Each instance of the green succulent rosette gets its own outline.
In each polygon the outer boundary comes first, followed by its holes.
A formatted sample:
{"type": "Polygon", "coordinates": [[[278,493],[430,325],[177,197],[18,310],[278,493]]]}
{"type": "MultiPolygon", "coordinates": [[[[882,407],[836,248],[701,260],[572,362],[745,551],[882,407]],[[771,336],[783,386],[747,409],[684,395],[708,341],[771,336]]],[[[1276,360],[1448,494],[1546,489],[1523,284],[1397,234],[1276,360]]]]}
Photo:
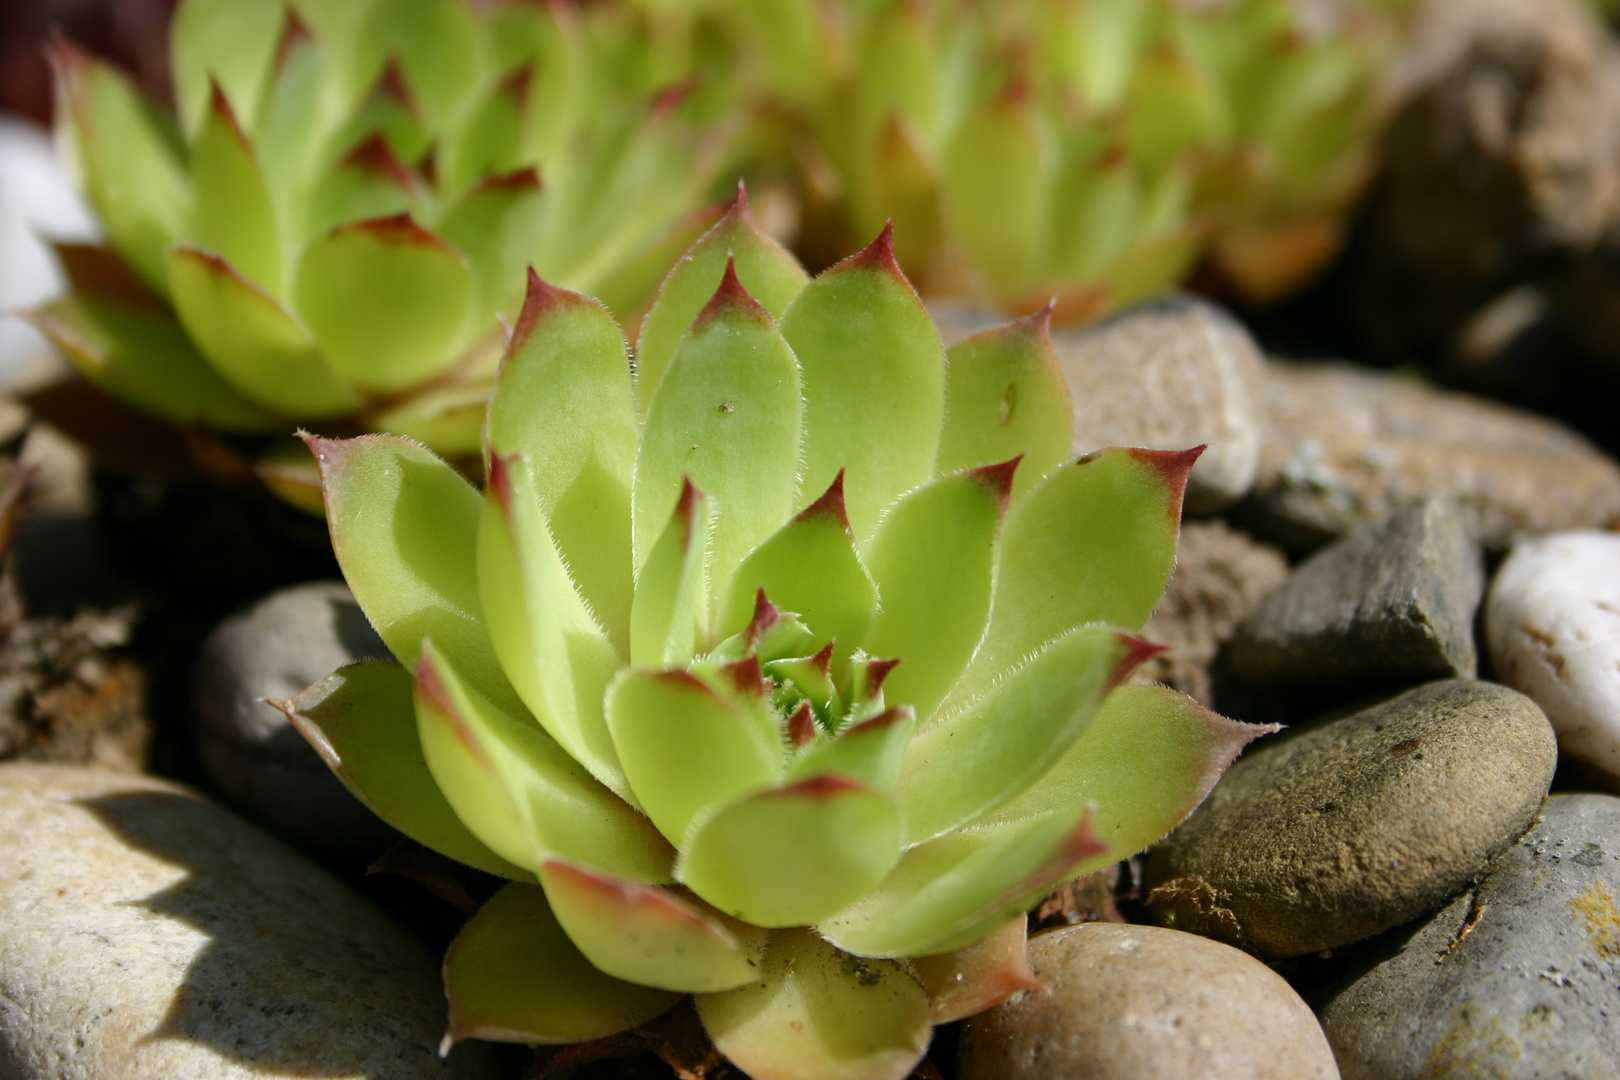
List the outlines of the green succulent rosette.
{"type": "Polygon", "coordinates": [[[1257,728],[1225,720],[1167,688],[1120,684],[1153,647],[1132,636],[1154,608],[1174,564],[1183,486],[1197,453],[1113,448],[1074,458],[1071,402],[1049,346],[1045,313],[965,340],[948,351],[894,257],[889,235],[814,279],[756,229],[743,199],[674,266],[642,326],[633,364],[616,321],[599,302],[533,277],[487,409],[484,492],[416,442],[388,435],[308,440],[321,468],[332,541],[355,596],[399,662],[351,664],[282,706],[351,790],[401,831],[445,855],[512,880],[468,922],[446,957],[450,1041],[473,1037],[552,1045],[606,1036],[653,1019],[688,995],[717,1049],[758,1080],[894,1080],[924,1056],[932,1025],[971,1014],[1032,983],[1024,958],[1024,913],[1057,884],[1140,850],[1189,814],[1257,728]]]}
{"type": "Polygon", "coordinates": [[[706,210],[731,137],[726,126],[696,124],[682,95],[625,87],[606,69],[572,6],[508,0],[488,6],[447,0],[185,0],[174,14],[172,52],[176,105],[173,114],[145,99],[120,72],[62,42],[56,50],[61,145],[105,231],[110,252],[65,251],[73,292],[33,315],[82,373],[109,393],[166,421],[232,433],[288,432],[299,422],[339,431],[385,430],[411,435],[449,454],[477,454],[483,409],[504,344],[500,320],[517,316],[526,263],[631,315],[645,306],[670,262],[718,216],[706,210]]]}
{"type": "Polygon", "coordinates": [[[804,203],[803,246],[811,258],[845,253],[894,219],[900,260],[929,296],[957,296],[1033,312],[1055,294],[1059,319],[1089,318],[1162,292],[1207,257],[1239,293],[1258,301],[1277,299],[1318,270],[1338,249],[1342,219],[1363,182],[1387,108],[1375,87],[1394,50],[1403,0],[1363,0],[1327,7],[1282,0],[1191,3],[1184,0],[787,0],[769,5],[722,0],[637,0],[645,35],[667,70],[702,71],[711,82],[729,80],[765,147],[755,160],[761,175],[781,174],[783,160],[795,161],[804,203]]]}

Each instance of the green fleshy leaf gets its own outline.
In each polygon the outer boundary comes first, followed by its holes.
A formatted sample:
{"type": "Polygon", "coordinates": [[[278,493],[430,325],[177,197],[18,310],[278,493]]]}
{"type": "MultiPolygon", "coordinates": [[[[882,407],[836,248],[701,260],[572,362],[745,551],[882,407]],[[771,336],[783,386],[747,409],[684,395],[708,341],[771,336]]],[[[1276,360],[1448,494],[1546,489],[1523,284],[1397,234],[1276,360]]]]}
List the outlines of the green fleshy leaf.
{"type": "Polygon", "coordinates": [[[963,948],[1020,913],[1020,905],[1034,902],[1030,895],[1065,880],[1073,867],[1105,850],[1094,835],[1087,808],[1073,808],[1010,824],[955,832],[908,851],[887,879],[874,891],[847,910],[818,925],[817,930],[837,947],[865,956],[930,956],[963,948]]]}
{"type": "Polygon", "coordinates": [[[484,618],[503,668],[534,716],[559,744],[599,780],[624,798],[631,797],[603,713],[605,692],[621,662],[579,596],[551,536],[525,457],[493,458],[478,541],[478,578],[484,618]]]}
{"type": "Polygon", "coordinates": [[[655,673],[630,669],[621,675],[607,693],[608,722],[627,778],[650,819],[671,842],[680,845],[694,819],[709,807],[776,784],[782,773],[781,749],[766,739],[759,726],[698,679],[683,671],[655,673]]]}
{"type": "Polygon", "coordinates": [[[387,823],[418,842],[446,856],[489,873],[520,881],[535,881],[534,873],[498,856],[468,830],[447,801],[428,768],[418,739],[411,676],[401,665],[379,661],[352,663],[284,702],[273,702],[305,737],[351,793],[387,823]]]}
{"type": "Polygon", "coordinates": [[[952,690],[947,706],[960,708],[1039,647],[1078,626],[1099,622],[1134,630],[1140,628],[1156,606],[1173,569],[1185,480],[1199,451],[1169,452],[1112,448],[1088,455],[1054,472],[1009,514],[1000,538],[995,597],[985,638],[968,671],[952,690]]]}
{"type": "Polygon", "coordinates": [[[889,700],[911,704],[925,724],[968,663],[983,634],[991,605],[996,538],[1018,460],[938,479],[905,495],[887,514],[872,544],[869,561],[882,605],[863,644],[869,654],[899,658],[902,662],[884,686],[889,700]]]}
{"type": "Polygon", "coordinates": [[[722,808],[698,824],[684,845],[675,876],[708,902],[739,919],[758,926],[781,927],[809,924],[843,909],[880,883],[899,857],[900,821],[894,803],[882,794],[843,777],[823,776],[747,797],[722,808]]]}
{"type": "Polygon", "coordinates": [[[728,989],[757,979],[759,958],[765,944],[765,932],[705,910],[668,889],[614,878],[557,860],[542,863],[539,875],[556,918],[582,953],[602,972],[644,986],[680,992],[702,993],[728,989]]]}
{"type": "Polygon", "coordinates": [[[362,83],[375,79],[388,62],[398,62],[403,78],[423,108],[430,129],[441,130],[455,119],[472,94],[476,93],[492,63],[472,8],[462,0],[375,0],[355,32],[356,69],[362,83]]]}
{"type": "MultiPolygon", "coordinates": [[[[1177,691],[1155,686],[1121,686],[1109,694],[1095,720],[1050,770],[1022,794],[974,825],[1001,825],[1079,805],[1092,804],[1096,834],[1109,845],[1109,859],[1128,857],[1163,837],[1199,805],[1225,769],[1251,740],[1278,729],[1275,725],[1252,725],[1226,719],[1177,691]]],[[[1083,865],[1075,873],[1090,872],[1083,865]]]]}
{"type": "Polygon", "coordinates": [[[796,612],[818,637],[837,640],[839,664],[865,636],[877,607],[878,591],[856,549],[844,502],[842,471],[827,492],[748,555],[734,573],[721,608],[720,636],[728,636],[741,630],[752,616],[755,598],[760,589],[785,610],[796,612]]]}
{"type": "Polygon", "coordinates": [[[524,707],[501,669],[482,618],[476,575],[476,552],[482,501],[477,491],[440,458],[406,439],[374,434],[344,441],[304,436],[320,468],[334,550],[345,577],[367,617],[397,659],[409,669],[416,665],[423,640],[431,636],[439,653],[450,661],[480,695],[510,715],[522,715],[524,707]]]}
{"type": "Polygon", "coordinates": [[[958,130],[945,155],[943,193],[946,218],[951,232],[994,293],[1002,296],[1013,295],[1033,284],[1028,280],[1043,247],[1047,221],[1047,166],[1027,103],[1021,99],[1006,99],[988,103],[968,118],[958,130]]]}
{"type": "Polygon", "coordinates": [[[198,245],[223,257],[242,275],[273,296],[282,295],[285,271],[277,224],[277,214],[265,177],[226,96],[216,85],[211,103],[191,153],[191,178],[195,190],[194,227],[198,245]]]}
{"type": "Polygon", "coordinates": [[[461,254],[404,215],[345,225],[308,244],[298,261],[292,290],[297,310],[323,348],[335,370],[358,386],[380,392],[399,390],[427,380],[448,367],[468,325],[472,296],[471,273],[461,254]]]}
{"type": "Polygon", "coordinates": [[[425,199],[418,179],[399,160],[380,135],[373,135],[318,174],[306,198],[296,205],[300,212],[295,235],[300,245],[308,238],[325,236],[332,229],[359,221],[378,220],[418,211],[425,199]]]}
{"type": "Polygon", "coordinates": [[[218,256],[191,247],[174,247],[168,254],[168,273],[175,310],[187,332],[223,376],[244,395],[283,415],[316,418],[346,414],[361,406],[361,398],[339,379],[306,331],[272,297],[238,274],[232,265],[218,256]]]}
{"type": "Polygon", "coordinates": [[[701,995],[694,1000],[704,1027],[722,1054],[749,1075],[774,1080],[904,1080],[925,1054],[931,1033],[928,997],[913,973],[898,962],[850,957],[803,928],[773,933],[763,960],[763,980],[723,993],[701,995]]]}
{"type": "Polygon", "coordinates": [[[109,238],[147,285],[166,294],[164,254],[169,245],[183,238],[190,223],[192,194],[186,173],[180,137],[164,115],[142,97],[126,77],[108,65],[89,58],[70,45],[60,43],[54,56],[60,84],[58,123],[66,152],[80,173],[82,185],[109,238]]]}
{"type": "Polygon", "coordinates": [[[1156,649],[1106,626],[1080,626],[1044,648],[965,710],[924,729],[911,742],[894,792],[906,822],[908,847],[946,834],[1008,802],[1045,773],[1083,732],[1096,714],[1106,692],[1156,649]]]}
{"type": "Polygon", "coordinates": [[[901,770],[907,748],[916,726],[915,713],[907,706],[902,705],[850,726],[835,737],[815,744],[790,766],[787,777],[790,782],[822,776],[840,776],[859,781],[877,791],[887,792],[893,787],[901,770]]]}
{"type": "Polygon", "coordinates": [[[628,323],[648,310],[660,284],[672,266],[722,215],[718,208],[710,206],[691,212],[657,233],[599,276],[593,286],[593,292],[610,311],[622,313],[628,323]]]}
{"type": "Polygon", "coordinates": [[[1182,54],[1166,48],[1149,52],[1134,69],[1124,136],[1131,157],[1154,175],[1169,167],[1177,156],[1190,148],[1222,145],[1229,136],[1230,119],[1225,112],[1225,98],[1212,83],[1209,73],[1182,54]]]}
{"type": "Polygon", "coordinates": [[[466,257],[472,269],[474,285],[474,310],[478,319],[513,310],[518,300],[531,237],[537,232],[544,208],[539,177],[532,168],[492,177],[471,188],[438,222],[438,233],[466,257]]]}
{"type": "Polygon", "coordinates": [[[1011,502],[1016,505],[1046,476],[1069,458],[1073,441],[1073,411],[1069,388],[1050,344],[1050,307],[1029,318],[969,337],[948,349],[945,416],[936,471],[941,475],[1022,457],[1011,491],[1011,502]]]}
{"type": "Polygon", "coordinates": [[[903,266],[923,266],[942,241],[943,228],[938,171],[922,137],[910,123],[892,115],[882,128],[863,171],[869,174],[868,183],[851,191],[852,215],[861,236],[882,228],[887,220],[895,222],[896,256],[903,266]],[[870,192],[869,199],[860,199],[864,189],[870,192]]]}
{"type": "Polygon", "coordinates": [[[637,394],[643,416],[650,409],[658,384],[683,335],[715,295],[730,261],[742,286],[773,319],[779,319],[789,303],[810,279],[791,253],[760,231],[750,212],[744,190],[739,186],[737,199],[729,211],[676,262],[664,280],[651,310],[644,319],[636,348],[637,394]]]}
{"type": "Polygon", "coordinates": [[[706,606],[706,552],[714,511],[713,502],[687,480],[670,521],[642,567],[634,592],[630,616],[630,662],[641,667],[662,668],[683,666],[691,660],[703,635],[706,606]]]}
{"type": "Polygon", "coordinates": [[[428,767],[458,817],[490,848],[517,865],[536,867],[543,858],[560,857],[631,880],[653,883],[668,881],[674,854],[645,818],[589,775],[584,767],[534,724],[505,715],[469,688],[449,663],[425,643],[416,670],[416,710],[419,737],[428,767]]]}
{"type": "Polygon", "coordinates": [[[512,335],[489,405],[486,434],[491,455],[523,454],[530,463],[530,475],[556,543],[578,589],[621,655],[629,654],[632,592],[630,493],[638,440],[627,353],[622,335],[611,315],[594,300],[547,285],[531,273],[523,310],[512,335]]]}
{"type": "Polygon", "coordinates": [[[635,564],[644,563],[682,488],[683,476],[710,494],[720,511],[709,542],[708,575],[713,592],[728,583],[741,560],[792,514],[796,492],[801,405],[797,362],[768,313],[746,294],[729,262],[722,284],[679,343],[652,402],[637,459],[633,495],[635,564]]]}
{"type": "Polygon", "coordinates": [[[442,190],[458,193],[484,178],[513,172],[530,161],[522,152],[523,131],[527,100],[532,92],[533,71],[524,68],[499,82],[465,119],[445,132],[443,145],[438,157],[438,176],[442,190]]]}
{"type": "Polygon", "coordinates": [[[845,468],[848,515],[858,542],[864,544],[875,532],[880,514],[897,495],[925,481],[932,473],[943,415],[944,353],[937,329],[893,258],[892,231],[887,229],[870,247],[819,276],[791,303],[782,318],[782,332],[800,363],[805,406],[800,488],[809,491],[824,490],[845,468]]]}
{"type": "Polygon", "coordinates": [[[1022,991],[1039,988],[1041,984],[1030,968],[1027,956],[1027,920],[1020,914],[992,934],[969,946],[944,954],[913,958],[911,963],[928,992],[931,1004],[931,1020],[935,1025],[953,1022],[979,1013],[1022,991]]]}
{"type": "MultiPolygon", "coordinates": [[[[301,21],[288,20],[282,31],[272,72],[268,76],[254,133],[259,163],[273,195],[283,200],[278,206],[286,231],[283,236],[289,247],[305,238],[298,230],[304,223],[302,207],[293,204],[302,200],[322,147],[327,142],[338,104],[322,80],[325,47],[311,36],[301,21]]],[[[402,204],[355,216],[370,217],[406,209],[402,204]]],[[[320,225],[317,232],[337,222],[341,217],[320,225]]],[[[222,6],[230,6],[233,0],[214,0],[222,6]]]]}
{"type": "MultiPolygon", "coordinates": [[[[475,377],[468,381],[451,382],[398,399],[394,407],[369,413],[363,422],[370,428],[418,441],[436,452],[451,458],[473,459],[481,452],[487,402],[493,385],[493,377],[475,377]]],[[[480,344],[463,360],[463,370],[474,366],[486,349],[497,354],[500,347],[499,338],[492,338],[480,344]]]]}
{"type": "Polygon", "coordinates": [[[102,389],[148,413],[181,424],[197,424],[229,431],[254,432],[285,430],[288,421],[245,398],[225,382],[191,342],[170,311],[158,304],[128,303],[78,294],[64,297],[30,313],[28,319],[53,342],[83,375],[102,389]]]}
{"type": "Polygon", "coordinates": [[[192,136],[207,123],[212,83],[217,80],[228,97],[249,117],[255,115],[257,103],[272,70],[287,11],[283,0],[189,0],[177,7],[170,32],[170,61],[178,110],[184,130],[192,136]]]}
{"type": "Polygon", "coordinates": [[[681,995],[620,980],[599,971],[573,944],[557,920],[541,888],[510,884],[490,899],[461,929],[445,957],[444,980],[450,1009],[446,1045],[471,1038],[539,1045],[567,1044],[603,1037],[646,1023],[675,1004],[681,995]]]}

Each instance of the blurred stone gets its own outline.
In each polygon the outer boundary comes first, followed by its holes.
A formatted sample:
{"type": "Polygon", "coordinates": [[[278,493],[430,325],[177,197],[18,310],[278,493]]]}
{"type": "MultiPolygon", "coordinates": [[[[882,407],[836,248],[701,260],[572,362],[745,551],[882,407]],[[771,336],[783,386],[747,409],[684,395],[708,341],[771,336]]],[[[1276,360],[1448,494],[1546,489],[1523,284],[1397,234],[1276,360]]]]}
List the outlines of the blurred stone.
{"type": "Polygon", "coordinates": [[[1214,701],[1211,667],[1220,649],[1261,599],[1288,576],[1288,562],[1276,548],[1256,541],[1218,519],[1183,521],[1175,570],[1154,613],[1141,632],[1145,639],[1170,648],[1151,658],[1132,674],[1131,682],[1165,684],[1211,707],[1214,701]]]}
{"type": "Polygon", "coordinates": [[[436,957],[322,870],[227,812],[168,782],[70,766],[0,765],[0,1074],[11,1080],[171,1080],[185,1076],[227,1080],[357,1076],[413,1080],[472,1080],[496,1075],[488,1045],[466,1044],[442,1060],[436,1050],[447,1016],[436,957]]]}
{"type": "Polygon", "coordinates": [[[311,582],[282,589],[221,623],[204,643],[195,666],[196,735],[203,764],[211,782],[228,799],[280,836],[308,846],[378,852],[396,835],[348,792],[281,712],[260,699],[287,700],[348,662],[366,658],[391,658],[386,646],[377,636],[343,582],[311,582]]]}
{"type": "Polygon", "coordinates": [[[1482,558],[1473,529],[1454,498],[1436,494],[1360,528],[1313,554],[1257,605],[1232,638],[1226,654],[1226,674],[1245,691],[1262,696],[1319,700],[1336,693],[1367,692],[1452,676],[1473,677],[1478,670],[1472,623],[1485,585],[1482,558]]]}
{"type": "Polygon", "coordinates": [[[1307,1006],[1281,977],[1253,958],[1220,943],[1171,930],[1113,923],[1091,923],[1032,937],[1028,949],[1031,966],[1044,985],[965,1021],[959,1049],[957,1076],[962,1080],[1054,1080],[1067,1077],[1107,1080],[1337,1080],[1339,1074],[1318,1022],[1307,1006]]]}
{"type": "Polygon", "coordinates": [[[1258,743],[1227,771],[1203,805],[1151,853],[1145,870],[1149,909],[1159,923],[1215,937],[1262,956],[1288,957],[1338,948],[1436,909],[1473,881],[1534,822],[1553,776],[1557,748],[1551,728],[1535,703],[1513,690],[1490,683],[1455,680],[1430,683],[1363,711],[1258,743]]]}
{"type": "Polygon", "coordinates": [[[1486,611],[1486,639],[1497,678],[1532,697],[1550,719],[1564,752],[1613,776],[1620,776],[1620,534],[1609,532],[1570,532],[1535,538],[1518,545],[1500,568],[1492,584],[1486,611]]]}
{"type": "Polygon", "coordinates": [[[1435,388],[1415,378],[1363,369],[1348,364],[1271,362],[1267,367],[1266,432],[1255,488],[1235,516],[1254,535],[1296,553],[1306,553],[1409,502],[1449,491],[1477,516],[1481,540],[1491,550],[1505,550],[1515,532],[1600,527],[1620,519],[1620,465],[1559,423],[1500,404],[1435,388]]]}
{"type": "Polygon", "coordinates": [[[1489,875],[1430,920],[1414,929],[1401,928],[1370,944],[1345,986],[1325,1007],[1322,1019],[1346,1080],[1555,1080],[1620,1076],[1620,1032],[1614,1000],[1620,981],[1620,844],[1620,798],[1585,794],[1551,796],[1539,823],[1505,853],[1489,875]]]}

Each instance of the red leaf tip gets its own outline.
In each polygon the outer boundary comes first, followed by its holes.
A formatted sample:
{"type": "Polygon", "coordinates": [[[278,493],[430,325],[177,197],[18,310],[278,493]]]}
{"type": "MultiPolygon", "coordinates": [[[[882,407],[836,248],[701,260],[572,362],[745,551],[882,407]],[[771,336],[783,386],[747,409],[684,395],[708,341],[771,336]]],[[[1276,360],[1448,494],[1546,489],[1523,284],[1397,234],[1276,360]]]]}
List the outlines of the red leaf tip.
{"type": "Polygon", "coordinates": [[[734,256],[728,256],[726,268],[717,290],[693,322],[693,327],[697,328],[722,314],[738,313],[748,315],[768,325],[774,325],[774,321],[762,306],[749,295],[737,276],[734,256]]]}
{"type": "Polygon", "coordinates": [[[881,691],[884,682],[889,673],[901,662],[899,657],[869,661],[865,670],[865,674],[863,691],[865,700],[869,701],[874,700],[881,691]]]}
{"type": "Polygon", "coordinates": [[[838,522],[846,533],[853,537],[852,529],[848,519],[844,491],[845,470],[841,468],[827,490],[809,506],[798,514],[796,520],[807,521],[822,517],[828,517],[838,522]]]}
{"type": "Polygon", "coordinates": [[[968,470],[965,474],[983,486],[997,501],[998,515],[1004,516],[1007,508],[1016,470],[1024,455],[1020,454],[1012,459],[998,464],[983,466],[968,470]]]}
{"type": "Polygon", "coordinates": [[[1122,632],[1117,635],[1117,639],[1123,648],[1124,653],[1105,685],[1105,692],[1110,691],[1123,683],[1135,669],[1152,657],[1168,651],[1168,646],[1151,643],[1134,635],[1122,632]]]}
{"type": "Polygon", "coordinates": [[[767,598],[764,588],[760,587],[756,592],[756,600],[753,614],[744,634],[745,647],[753,651],[764,636],[781,621],[781,613],[767,598]]]}
{"type": "Polygon", "coordinates": [[[1180,522],[1188,477],[1196,462],[1207,448],[1207,444],[1200,445],[1181,451],[1164,451],[1141,448],[1130,448],[1127,452],[1137,461],[1157,476],[1168,492],[1168,515],[1173,522],[1180,522]]]}
{"type": "Polygon", "coordinates": [[[415,176],[399,159],[380,132],[374,132],[343,156],[343,163],[360,169],[388,181],[402,190],[413,191],[416,186],[415,176]]]}
{"type": "Polygon", "coordinates": [[[722,666],[719,670],[721,675],[739,694],[762,699],[769,693],[770,687],[763,674],[757,654],[750,654],[742,659],[722,666]]]}
{"type": "Polygon", "coordinates": [[[849,791],[867,790],[862,784],[842,776],[828,774],[810,778],[787,786],[774,793],[777,797],[796,797],[820,800],[832,798],[849,791]]]}
{"type": "Polygon", "coordinates": [[[487,482],[487,489],[503,512],[509,512],[511,491],[510,462],[515,455],[502,455],[497,453],[490,456],[489,471],[487,482]]]}
{"type": "Polygon", "coordinates": [[[794,748],[804,747],[815,739],[817,731],[810,703],[806,701],[801,703],[787,721],[787,739],[794,748]]]}
{"type": "Polygon", "coordinates": [[[527,269],[527,283],[523,305],[513,329],[507,351],[509,355],[521,348],[532,334],[543,316],[567,307],[590,302],[579,294],[545,282],[531,264],[527,269]]]}

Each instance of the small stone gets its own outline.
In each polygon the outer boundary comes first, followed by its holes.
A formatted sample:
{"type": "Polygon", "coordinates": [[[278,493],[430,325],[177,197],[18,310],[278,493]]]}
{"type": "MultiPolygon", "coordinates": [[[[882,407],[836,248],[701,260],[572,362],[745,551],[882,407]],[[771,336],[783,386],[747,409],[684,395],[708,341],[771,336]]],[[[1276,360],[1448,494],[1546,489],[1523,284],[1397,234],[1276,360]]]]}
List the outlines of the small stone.
{"type": "Polygon", "coordinates": [[[391,657],[343,582],[310,582],[280,590],[221,623],[204,643],[195,668],[196,736],[205,771],[222,795],[271,830],[296,843],[320,848],[379,851],[396,835],[353,797],[280,711],[260,699],[287,700],[346,663],[365,658],[391,657]]]}
{"type": "Polygon", "coordinates": [[[1053,345],[1073,395],[1076,452],[1088,452],[1111,444],[1177,450],[1208,443],[1189,479],[1185,507],[1191,514],[1212,514],[1242,499],[1254,482],[1261,443],[1263,366],[1260,351],[1246,329],[1222,309],[1187,295],[1172,295],[1133,307],[1097,325],[1053,332],[1053,345]]]}
{"type": "Polygon", "coordinates": [[[1175,570],[1154,613],[1142,631],[1144,639],[1170,647],[1143,664],[1132,676],[1132,682],[1156,682],[1176,689],[1207,705],[1215,704],[1210,670],[1217,653],[1261,599],[1288,576],[1288,562],[1277,548],[1257,542],[1219,519],[1183,521],[1175,570]]]}
{"type": "Polygon", "coordinates": [[[1325,1007],[1322,1020],[1346,1080],[1556,1080],[1620,1076],[1620,1032],[1614,999],[1620,976],[1620,800],[1603,794],[1554,795],[1547,802],[1541,821],[1504,855],[1489,875],[1416,930],[1404,927],[1370,943],[1347,982],[1325,1007]]]}
{"type": "Polygon", "coordinates": [[[1620,534],[1608,532],[1570,532],[1530,540],[1517,546],[1494,578],[1486,608],[1486,640],[1497,677],[1530,696],[1548,715],[1564,752],[1613,776],[1620,776],[1620,534]]]}
{"type": "Polygon", "coordinates": [[[1535,703],[1516,691],[1484,681],[1435,681],[1349,716],[1258,743],[1228,771],[1202,806],[1150,854],[1145,874],[1150,912],[1159,923],[1202,933],[1270,958],[1297,956],[1347,945],[1436,909],[1477,878],[1534,820],[1552,780],[1557,750],[1551,727],[1535,703]]]}
{"type": "Polygon", "coordinates": [[[447,1019],[437,960],[412,938],[304,858],[184,788],[163,781],[67,766],[0,765],[0,1074],[11,1080],[171,1080],[180,1076],[228,1080],[361,1076],[408,1080],[471,1080],[495,1075],[487,1047],[469,1043],[441,1061],[436,1049],[447,1019]]]}
{"type": "Polygon", "coordinates": [[[1320,697],[1332,692],[1381,690],[1450,676],[1473,677],[1478,670],[1472,623],[1484,588],[1483,562],[1474,530],[1453,497],[1437,495],[1401,509],[1330,544],[1299,565],[1282,586],[1265,597],[1235,633],[1226,654],[1226,671],[1234,682],[1252,692],[1320,697]]]}
{"type": "Polygon", "coordinates": [[[1303,555],[1407,503],[1435,493],[1451,492],[1479,518],[1480,538],[1489,550],[1505,550],[1515,532],[1600,527],[1620,518],[1620,466],[1569,429],[1547,419],[1463,394],[1437,390],[1412,377],[1356,368],[1348,364],[1271,362],[1267,368],[1266,431],[1254,491],[1236,513],[1240,524],[1258,537],[1303,555]]]}
{"type": "Polygon", "coordinates": [[[1322,1030],[1308,1007],[1282,978],[1260,962],[1231,947],[1207,939],[1161,928],[1096,922],[1036,936],[1028,943],[1031,966],[1044,985],[964,1022],[956,1072],[960,1080],[1053,1080],[1064,1077],[1109,1080],[1337,1080],[1339,1074],[1322,1030]]]}

